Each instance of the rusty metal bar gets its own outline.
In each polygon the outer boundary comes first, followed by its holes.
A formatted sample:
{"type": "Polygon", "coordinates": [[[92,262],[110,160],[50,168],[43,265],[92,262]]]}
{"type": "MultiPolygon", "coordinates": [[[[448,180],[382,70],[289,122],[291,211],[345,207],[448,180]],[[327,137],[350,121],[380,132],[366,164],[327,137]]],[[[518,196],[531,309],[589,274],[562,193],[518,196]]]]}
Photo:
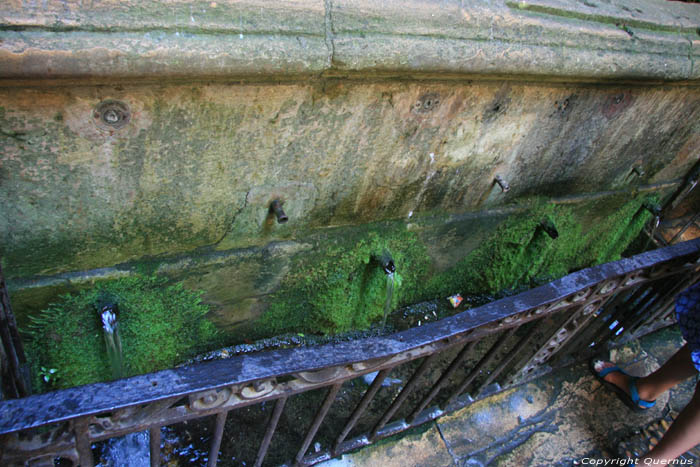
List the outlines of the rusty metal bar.
{"type": "Polygon", "coordinates": [[[618,323],[612,327],[607,329],[604,335],[604,340],[606,341],[613,338],[623,330],[627,329],[636,316],[643,315],[644,311],[658,301],[659,296],[656,289],[658,284],[646,284],[640,288],[641,297],[636,298],[640,294],[635,294],[634,299],[627,301],[624,308],[614,317],[618,323]]]}
{"type": "MultiPolygon", "coordinates": [[[[574,311],[566,321],[546,342],[534,355],[523,368],[520,373],[513,378],[514,380],[523,379],[535,369],[543,365],[550,360],[574,338],[578,335],[581,330],[586,328],[588,324],[595,316],[597,312],[610,298],[600,294],[598,298],[582,304],[574,311]]],[[[590,297],[596,297],[601,291],[602,284],[598,284],[590,295],[590,297]]]]}
{"type": "Polygon", "coordinates": [[[614,306],[611,310],[609,317],[606,321],[602,321],[600,326],[595,335],[595,345],[592,349],[599,349],[603,344],[607,343],[609,339],[613,337],[623,322],[630,318],[628,317],[635,313],[635,306],[632,305],[636,302],[641,303],[640,300],[649,299],[652,294],[648,282],[637,288],[630,296],[625,297],[614,306]]]}
{"type": "Polygon", "coordinates": [[[530,332],[523,336],[514,347],[513,349],[509,350],[507,355],[489,375],[486,380],[479,385],[474,392],[476,396],[479,396],[484,389],[494,381],[513,360],[515,358],[520,355],[520,352],[529,344],[530,340],[534,337],[534,333],[530,332]]]}
{"type": "Polygon", "coordinates": [[[277,399],[273,412],[267,426],[266,432],[259,448],[254,467],[260,467],[267,453],[271,440],[273,436],[287,400],[287,397],[282,397],[277,399]]]}
{"type": "MultiPolygon", "coordinates": [[[[505,318],[544,307],[556,302],[566,302],[563,306],[572,306],[567,298],[610,278],[643,271],[640,281],[655,280],[671,273],[677,260],[694,261],[700,252],[700,239],[655,250],[630,258],[581,270],[543,286],[481,306],[477,310],[471,310],[389,336],[379,336],[351,342],[339,342],[328,346],[279,349],[246,356],[246,365],[242,366],[237,358],[203,362],[183,368],[176,368],[110,382],[67,389],[50,394],[36,395],[28,404],[24,399],[8,400],[0,403],[0,434],[12,432],[107,412],[222,387],[243,387],[255,381],[330,367],[346,367],[351,364],[372,359],[396,356],[448,339],[460,339],[470,332],[486,334],[494,332],[487,325],[505,318]],[[70,400],[73,404],[61,404],[59,400],[70,400]],[[662,264],[667,271],[653,269],[662,264]]],[[[246,400],[233,404],[231,408],[253,403],[246,400]]],[[[302,391],[286,387],[285,394],[302,391]]],[[[269,395],[270,399],[278,398],[281,393],[269,395]]],[[[548,308],[547,314],[562,308],[548,308]]]]}
{"type": "Polygon", "coordinates": [[[681,237],[690,226],[698,220],[700,219],[700,213],[697,213],[692,216],[691,217],[689,221],[680,229],[668,243],[669,244],[675,244],[677,240],[681,237]]]}
{"type": "Polygon", "coordinates": [[[414,373],[407,384],[393,402],[392,404],[377,423],[370,434],[370,441],[376,437],[378,431],[386,424],[401,406],[410,393],[411,393],[418,383],[420,379],[441,353],[435,352],[424,359],[420,366],[414,373]]]}
{"type": "Polygon", "coordinates": [[[216,414],[214,432],[210,447],[207,466],[210,467],[216,467],[218,461],[218,457],[221,445],[223,434],[228,413],[228,411],[223,411],[216,414]]]}
{"type": "Polygon", "coordinates": [[[75,421],[74,426],[75,443],[79,458],[80,467],[94,467],[94,460],[91,448],[91,443],[88,434],[88,424],[89,422],[87,418],[82,418],[75,421]]]}
{"type": "Polygon", "coordinates": [[[346,423],[345,426],[338,437],[333,448],[333,452],[337,451],[342,443],[355,425],[368,406],[375,396],[378,391],[381,387],[383,382],[393,368],[382,369],[377,375],[359,403],[346,423]]]}
{"type": "Polygon", "coordinates": [[[4,388],[0,388],[0,393],[9,392],[3,396],[7,397],[18,398],[29,396],[29,388],[27,382],[22,374],[22,367],[26,365],[26,359],[23,346],[12,309],[1,265],[0,266],[0,342],[2,353],[5,358],[4,364],[0,369],[2,376],[1,378],[4,388]]]}
{"type": "MultiPolygon", "coordinates": [[[[678,282],[679,274],[697,275],[698,264],[690,265],[700,254],[700,239],[639,255],[633,258],[580,271],[541,287],[485,305],[479,308],[389,336],[382,336],[321,347],[275,350],[247,356],[244,367],[237,358],[194,364],[185,370],[178,368],[121,380],[37,395],[27,399],[0,402],[0,433],[13,433],[5,439],[12,443],[0,456],[7,456],[0,461],[32,458],[31,452],[66,453],[66,440],[59,437],[55,428],[52,436],[36,437],[31,446],[20,439],[18,431],[61,421],[71,421],[70,444],[82,465],[92,465],[91,442],[145,429],[152,431],[152,450],[157,434],[153,433],[156,427],[178,421],[218,414],[222,411],[277,399],[274,412],[259,452],[261,464],[283,410],[281,399],[293,394],[330,386],[326,399],[307,432],[302,449],[295,458],[298,463],[311,462],[328,454],[316,453],[305,456],[343,382],[362,375],[364,362],[373,361],[375,366],[404,364],[417,358],[425,358],[369,436],[344,441],[373,399],[390,369],[383,369],[366,392],[329,452],[344,452],[350,447],[371,442],[440,416],[442,410],[425,410],[465,357],[454,359],[408,418],[410,422],[389,422],[396,414],[442,351],[455,345],[493,334],[507,328],[470,373],[462,390],[452,394],[450,400],[459,395],[492,363],[501,344],[516,332],[516,326],[568,309],[566,321],[532,359],[535,369],[579,339],[600,306],[626,299],[628,306],[613,307],[610,321],[601,321],[604,326],[624,317],[626,323],[636,323],[642,310],[652,318],[662,315],[675,292],[666,288],[678,282]],[[198,408],[192,405],[209,392],[225,395],[220,405],[198,408]],[[253,397],[241,391],[260,381],[253,397]],[[120,423],[99,427],[98,421],[104,417],[120,423]],[[270,392],[263,392],[264,381],[270,382],[270,392]],[[620,292],[638,286],[634,293],[620,292]],[[183,398],[190,403],[178,404],[183,398]]],[[[478,392],[512,367],[512,360],[525,345],[524,336],[487,377],[478,392]]],[[[458,357],[472,344],[465,344],[458,357]]],[[[461,399],[449,409],[463,403],[461,399]]]]}
{"type": "Polygon", "coordinates": [[[459,387],[459,388],[452,393],[442,407],[443,409],[447,406],[456,398],[462,394],[478,375],[493,359],[496,355],[498,351],[503,345],[515,332],[517,328],[514,327],[503,333],[472,370],[459,387]]]}
{"type": "Polygon", "coordinates": [[[159,467],[161,464],[161,431],[160,427],[150,427],[148,433],[149,431],[149,440],[150,462],[151,467],[159,467]]]}
{"type": "Polygon", "coordinates": [[[308,431],[300,449],[299,450],[295,458],[295,464],[300,464],[308,448],[316,434],[327,413],[335,399],[337,394],[343,383],[335,383],[330,389],[321,407],[308,431]]]}
{"type": "Polygon", "coordinates": [[[656,311],[649,317],[634,323],[630,327],[630,331],[633,332],[645,325],[647,325],[657,320],[662,320],[667,319],[669,315],[673,314],[675,310],[674,303],[677,295],[694,284],[698,279],[697,275],[691,275],[686,279],[679,282],[674,286],[657,302],[656,311]]]}
{"type": "Polygon", "coordinates": [[[471,341],[464,345],[462,349],[442,375],[438,381],[434,384],[430,391],[423,399],[410,415],[406,419],[407,423],[412,423],[416,418],[428,405],[440,391],[449,381],[449,380],[461,365],[466,357],[472,352],[478,341],[471,341]]]}
{"type": "Polygon", "coordinates": [[[668,308],[673,302],[675,299],[676,295],[686,288],[688,283],[693,281],[681,280],[667,288],[667,290],[663,291],[654,302],[653,307],[656,310],[649,314],[640,311],[629,319],[628,323],[625,323],[625,330],[632,332],[643,324],[654,320],[665,314],[668,308]]]}
{"type": "Polygon", "coordinates": [[[577,354],[584,351],[588,353],[590,343],[595,339],[600,342],[599,336],[602,330],[607,328],[615,319],[615,313],[618,307],[638,291],[636,288],[631,290],[625,290],[618,292],[609,298],[600,309],[606,310],[591,317],[596,322],[590,325],[567,343],[561,352],[566,355],[570,355],[577,354]],[[610,321],[605,320],[608,316],[610,321]]]}

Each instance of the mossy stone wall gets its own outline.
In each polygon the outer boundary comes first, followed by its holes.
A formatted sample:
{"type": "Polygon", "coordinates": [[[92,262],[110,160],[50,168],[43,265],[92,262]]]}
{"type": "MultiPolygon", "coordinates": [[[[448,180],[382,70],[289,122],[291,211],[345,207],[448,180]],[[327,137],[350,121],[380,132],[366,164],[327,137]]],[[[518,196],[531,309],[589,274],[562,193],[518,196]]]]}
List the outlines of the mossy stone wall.
{"type": "Polygon", "coordinates": [[[528,196],[555,197],[623,189],[677,180],[691,168],[700,147],[700,94],[693,88],[554,86],[505,83],[362,83],[328,80],[310,84],[262,85],[189,85],[0,89],[0,139],[3,145],[0,231],[1,251],[8,277],[18,278],[106,267],[154,256],[190,253],[205,247],[223,251],[267,244],[273,241],[302,239],[315,228],[409,218],[414,213],[454,214],[506,206],[528,196]],[[106,98],[122,101],[130,107],[133,118],[123,129],[105,131],[94,123],[94,108],[106,98]],[[274,198],[282,199],[291,222],[276,225],[267,211],[274,198]],[[495,174],[506,178],[512,189],[504,195],[493,185],[495,174]]]}
{"type": "Polygon", "coordinates": [[[1,88],[0,135],[3,144],[0,192],[0,252],[20,325],[63,292],[81,290],[96,282],[139,272],[164,274],[194,290],[204,290],[203,299],[213,307],[209,317],[220,328],[232,332],[263,317],[277,330],[281,326],[265,316],[310,305],[303,318],[287,321],[315,331],[337,331],[375,321],[381,278],[366,266],[378,249],[387,248],[397,259],[401,281],[393,305],[472,288],[493,291],[617,256],[638,229],[616,229],[629,223],[626,202],[654,192],[662,198],[674,190],[695,162],[700,146],[700,95],[694,87],[537,84],[520,82],[362,81],[322,79],[309,82],[273,84],[233,83],[1,88]],[[107,98],[126,103],[132,118],[124,128],[106,131],[94,122],[94,109],[107,98]],[[542,216],[554,217],[565,241],[528,237],[542,216]],[[268,210],[273,199],[282,199],[290,221],[278,225],[268,210]],[[513,236],[517,252],[491,242],[494,235],[513,236]],[[285,303],[283,289],[291,296],[309,287],[307,302],[285,303]],[[362,313],[318,316],[318,310],[333,306],[362,313]],[[511,187],[503,193],[493,180],[499,174],[511,187]],[[586,250],[563,251],[554,245],[586,245],[586,250]],[[344,292],[336,282],[356,278],[344,292]],[[314,278],[304,286],[296,276],[314,278]],[[538,267],[526,271],[521,267],[532,262],[538,267]],[[520,215],[531,219],[521,225],[520,215]]]}

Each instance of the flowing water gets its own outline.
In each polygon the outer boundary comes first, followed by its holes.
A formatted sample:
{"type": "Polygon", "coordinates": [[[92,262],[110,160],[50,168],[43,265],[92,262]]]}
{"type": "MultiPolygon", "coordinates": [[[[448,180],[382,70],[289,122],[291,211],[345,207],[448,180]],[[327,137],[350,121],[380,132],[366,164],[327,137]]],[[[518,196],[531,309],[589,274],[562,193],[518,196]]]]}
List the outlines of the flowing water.
{"type": "Polygon", "coordinates": [[[386,296],[383,315],[382,328],[386,327],[386,322],[391,306],[393,296],[394,284],[394,273],[388,273],[387,276],[386,292],[386,296]]]}
{"type": "MultiPolygon", "coordinates": [[[[100,465],[105,467],[110,466],[115,466],[145,467],[150,465],[149,454],[149,436],[148,431],[142,431],[111,439],[104,445],[100,465]]],[[[125,377],[122,346],[117,318],[117,309],[115,305],[102,306],[101,318],[107,353],[114,380],[125,377]]]]}
{"type": "Polygon", "coordinates": [[[102,310],[101,316],[107,352],[112,371],[113,379],[124,378],[124,366],[121,341],[119,333],[118,324],[116,316],[116,307],[110,306],[104,306],[102,310]]]}
{"type": "Polygon", "coordinates": [[[121,437],[110,439],[104,446],[102,451],[99,455],[100,462],[97,467],[121,467],[125,466],[134,467],[150,467],[149,440],[149,434],[147,430],[146,431],[131,433],[121,437]]]}

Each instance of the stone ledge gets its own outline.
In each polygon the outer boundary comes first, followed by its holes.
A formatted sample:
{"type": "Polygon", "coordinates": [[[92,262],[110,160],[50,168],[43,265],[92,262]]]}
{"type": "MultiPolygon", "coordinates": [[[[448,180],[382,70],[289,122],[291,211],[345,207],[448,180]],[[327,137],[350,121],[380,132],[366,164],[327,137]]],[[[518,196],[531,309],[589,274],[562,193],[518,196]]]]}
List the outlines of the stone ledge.
{"type": "Polygon", "coordinates": [[[257,0],[184,3],[150,1],[138,3],[104,2],[92,7],[82,7],[74,0],[64,6],[52,1],[44,10],[23,6],[16,1],[0,7],[0,79],[5,81],[63,79],[91,80],[184,78],[189,79],[216,78],[275,79],[287,76],[381,75],[385,77],[419,75],[433,77],[498,76],[535,77],[539,79],[575,81],[625,80],[699,81],[700,67],[695,64],[700,56],[700,6],[647,0],[641,8],[629,0],[616,6],[559,0],[541,0],[517,3],[504,0],[487,5],[473,1],[406,1],[373,2],[366,0],[325,1],[291,0],[271,4],[257,0]]]}

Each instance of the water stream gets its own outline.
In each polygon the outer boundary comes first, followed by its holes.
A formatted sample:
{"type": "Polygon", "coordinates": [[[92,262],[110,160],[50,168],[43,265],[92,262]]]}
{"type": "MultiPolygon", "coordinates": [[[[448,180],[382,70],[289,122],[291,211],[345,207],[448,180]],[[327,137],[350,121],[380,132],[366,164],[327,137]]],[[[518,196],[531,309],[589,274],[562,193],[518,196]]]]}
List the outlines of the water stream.
{"type": "Polygon", "coordinates": [[[387,317],[390,311],[393,296],[394,284],[394,274],[393,272],[386,275],[387,280],[386,287],[386,296],[383,313],[382,328],[386,326],[387,317]]]}
{"type": "Polygon", "coordinates": [[[105,445],[99,456],[100,461],[97,467],[120,467],[124,466],[135,467],[150,467],[149,440],[149,434],[147,430],[145,431],[131,433],[121,437],[110,439],[105,445]]]}
{"type": "MultiPolygon", "coordinates": [[[[149,436],[148,431],[127,434],[122,437],[110,439],[104,446],[100,465],[106,467],[117,466],[144,467],[150,465],[149,457],[149,436]]],[[[123,353],[117,318],[117,305],[109,304],[101,307],[101,318],[107,353],[111,368],[113,378],[117,379],[125,377],[123,353]]]]}
{"type": "Polygon", "coordinates": [[[114,379],[124,378],[124,366],[121,341],[118,326],[116,309],[116,305],[107,305],[102,307],[101,317],[107,352],[112,371],[112,375],[114,379]]]}

